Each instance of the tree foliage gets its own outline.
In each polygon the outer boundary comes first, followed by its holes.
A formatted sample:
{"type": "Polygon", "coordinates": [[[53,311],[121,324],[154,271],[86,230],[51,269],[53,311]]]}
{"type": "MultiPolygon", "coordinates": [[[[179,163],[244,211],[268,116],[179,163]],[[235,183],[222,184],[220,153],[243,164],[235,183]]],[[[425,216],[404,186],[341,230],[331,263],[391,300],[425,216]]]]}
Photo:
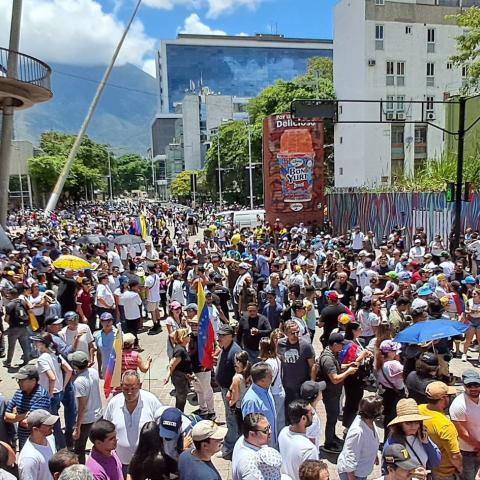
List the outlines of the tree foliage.
{"type": "Polygon", "coordinates": [[[128,192],[140,189],[140,186],[144,185],[144,178],[149,178],[151,175],[151,167],[150,163],[137,154],[128,154],[118,157],[114,157],[112,166],[114,183],[114,190],[117,192],[128,192]]]}
{"type": "MultiPolygon", "coordinates": [[[[333,65],[331,60],[326,58],[314,58],[310,60],[306,74],[298,77],[291,81],[279,80],[272,85],[267,87],[257,96],[249,101],[247,109],[249,114],[252,149],[252,163],[257,164],[253,174],[255,203],[261,203],[262,181],[262,143],[263,121],[265,117],[290,111],[291,102],[295,99],[304,99],[323,98],[334,99],[333,76],[333,65]]],[[[218,185],[218,140],[220,143],[220,165],[223,170],[223,195],[226,203],[238,203],[247,205],[249,201],[248,159],[248,129],[245,123],[241,121],[233,121],[221,126],[217,135],[213,137],[211,146],[207,153],[207,159],[205,168],[208,185],[218,185]]],[[[326,132],[326,143],[333,143],[333,127],[327,127],[326,132]]]]}
{"type": "Polygon", "coordinates": [[[191,182],[190,178],[193,173],[197,173],[197,189],[196,194],[201,195],[210,194],[209,190],[206,184],[206,180],[205,171],[198,171],[186,170],[176,175],[170,186],[172,195],[175,197],[191,197],[192,193],[191,188],[191,182]]]}

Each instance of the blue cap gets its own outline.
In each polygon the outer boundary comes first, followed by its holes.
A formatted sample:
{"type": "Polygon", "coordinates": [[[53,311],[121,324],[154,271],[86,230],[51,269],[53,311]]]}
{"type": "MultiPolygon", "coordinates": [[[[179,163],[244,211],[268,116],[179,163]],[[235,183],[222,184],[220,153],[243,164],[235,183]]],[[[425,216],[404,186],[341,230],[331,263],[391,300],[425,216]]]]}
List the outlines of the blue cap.
{"type": "Polygon", "coordinates": [[[401,271],[403,272],[399,272],[398,277],[401,280],[410,280],[412,275],[411,274],[410,272],[406,271],[401,271]]]}
{"type": "Polygon", "coordinates": [[[180,431],[182,424],[182,413],[179,409],[172,407],[165,409],[161,415],[159,420],[160,436],[165,439],[170,440],[177,438],[180,433],[180,431]]]}
{"type": "Polygon", "coordinates": [[[417,292],[417,296],[427,296],[433,294],[433,292],[429,286],[427,285],[423,285],[417,292]]]}
{"type": "Polygon", "coordinates": [[[471,284],[469,285],[475,285],[476,283],[476,282],[475,278],[471,275],[470,275],[465,278],[465,279],[460,282],[465,285],[471,284]]]}
{"type": "Polygon", "coordinates": [[[120,276],[119,281],[120,285],[125,285],[129,283],[129,278],[126,276],[120,276]]]}

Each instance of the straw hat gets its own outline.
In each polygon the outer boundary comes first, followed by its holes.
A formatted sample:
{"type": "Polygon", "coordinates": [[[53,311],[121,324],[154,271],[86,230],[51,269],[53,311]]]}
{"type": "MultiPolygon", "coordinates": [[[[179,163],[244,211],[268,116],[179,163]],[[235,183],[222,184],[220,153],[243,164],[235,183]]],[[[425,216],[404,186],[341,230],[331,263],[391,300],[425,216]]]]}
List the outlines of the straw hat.
{"type": "Polygon", "coordinates": [[[412,398],[408,398],[399,400],[396,407],[396,411],[397,415],[388,425],[389,426],[400,423],[407,422],[418,421],[422,421],[430,419],[431,417],[419,414],[418,403],[412,398]]]}

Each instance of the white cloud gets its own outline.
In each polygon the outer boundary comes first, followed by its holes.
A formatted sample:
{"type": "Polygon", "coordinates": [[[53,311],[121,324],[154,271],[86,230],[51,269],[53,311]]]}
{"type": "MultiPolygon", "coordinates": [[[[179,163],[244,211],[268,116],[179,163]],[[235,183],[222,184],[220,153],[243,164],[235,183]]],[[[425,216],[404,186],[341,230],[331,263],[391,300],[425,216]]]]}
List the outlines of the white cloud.
{"type": "Polygon", "coordinates": [[[179,33],[195,34],[206,35],[226,35],[225,31],[213,29],[201,21],[197,13],[193,13],[185,19],[184,26],[179,29],[179,33]]]}
{"type": "Polygon", "coordinates": [[[216,18],[224,14],[228,14],[241,7],[246,7],[251,10],[255,10],[262,0],[206,0],[208,7],[207,17],[212,18],[216,18]]]}
{"type": "Polygon", "coordinates": [[[150,75],[155,78],[156,78],[156,63],[155,59],[146,59],[143,63],[142,70],[150,75]]]}
{"type": "Polygon", "coordinates": [[[146,6],[159,9],[167,10],[171,10],[178,6],[184,6],[194,8],[200,8],[200,0],[143,0],[143,4],[146,6]]]}
{"type": "MultiPolygon", "coordinates": [[[[125,25],[112,15],[103,11],[99,2],[95,0],[24,0],[23,5],[20,51],[45,61],[81,65],[103,65],[108,63],[123,32],[125,25]]],[[[149,56],[155,47],[155,41],[146,34],[142,22],[137,19],[132,25],[119,55],[116,65],[131,63],[142,66],[145,58],[149,56]]],[[[4,12],[0,17],[0,45],[8,45],[9,25],[12,0],[0,0],[0,11],[4,12]]]]}

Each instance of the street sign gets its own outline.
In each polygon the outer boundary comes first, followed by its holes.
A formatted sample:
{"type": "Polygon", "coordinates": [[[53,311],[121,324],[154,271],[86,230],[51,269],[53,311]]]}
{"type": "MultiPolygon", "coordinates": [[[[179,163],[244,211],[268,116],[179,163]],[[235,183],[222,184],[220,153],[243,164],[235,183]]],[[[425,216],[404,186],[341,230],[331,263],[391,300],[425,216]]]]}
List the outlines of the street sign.
{"type": "Polygon", "coordinates": [[[338,103],[336,100],[296,99],[292,101],[291,108],[291,114],[293,118],[302,119],[311,119],[316,118],[327,119],[335,121],[337,117],[337,111],[338,103]]]}

